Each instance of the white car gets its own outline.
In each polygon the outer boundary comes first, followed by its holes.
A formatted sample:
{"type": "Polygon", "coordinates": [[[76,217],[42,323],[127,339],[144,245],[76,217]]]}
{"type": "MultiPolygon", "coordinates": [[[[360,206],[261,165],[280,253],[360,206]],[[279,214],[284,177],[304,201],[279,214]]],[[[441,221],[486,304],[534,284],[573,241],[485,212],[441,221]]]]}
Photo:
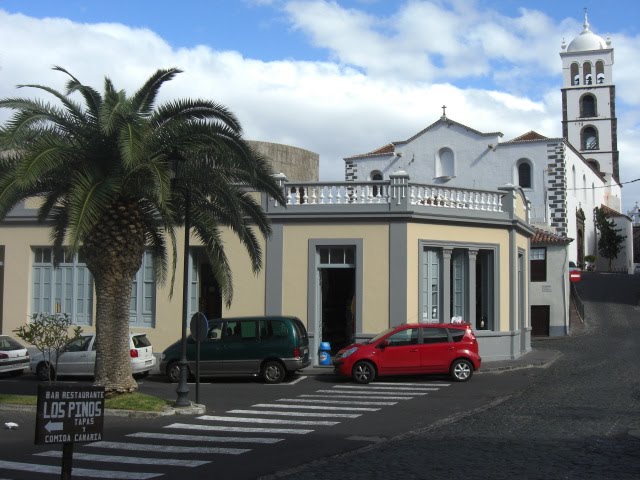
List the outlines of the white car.
{"type": "Polygon", "coordinates": [[[15,339],[6,335],[0,335],[0,373],[8,372],[12,375],[22,375],[29,367],[30,358],[27,349],[15,339]]]}
{"type": "MultiPolygon", "coordinates": [[[[82,334],[80,337],[68,343],[59,357],[56,371],[55,353],[50,360],[41,353],[36,354],[31,357],[30,370],[42,380],[46,380],[60,376],[94,376],[97,343],[94,334],[82,334]],[[51,375],[48,374],[51,369],[51,375]]],[[[132,371],[133,375],[147,375],[156,364],[156,359],[153,353],[151,344],[144,333],[130,333],[130,352],[132,371]]]]}

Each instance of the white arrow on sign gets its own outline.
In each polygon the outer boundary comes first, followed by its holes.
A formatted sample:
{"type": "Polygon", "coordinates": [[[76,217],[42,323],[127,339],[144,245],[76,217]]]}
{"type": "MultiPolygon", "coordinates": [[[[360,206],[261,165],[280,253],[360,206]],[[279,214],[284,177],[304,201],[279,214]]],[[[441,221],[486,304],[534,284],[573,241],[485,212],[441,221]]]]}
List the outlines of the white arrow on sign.
{"type": "Polygon", "coordinates": [[[63,422],[53,422],[49,421],[45,426],[45,428],[48,432],[60,430],[63,430],[63,422]]]}

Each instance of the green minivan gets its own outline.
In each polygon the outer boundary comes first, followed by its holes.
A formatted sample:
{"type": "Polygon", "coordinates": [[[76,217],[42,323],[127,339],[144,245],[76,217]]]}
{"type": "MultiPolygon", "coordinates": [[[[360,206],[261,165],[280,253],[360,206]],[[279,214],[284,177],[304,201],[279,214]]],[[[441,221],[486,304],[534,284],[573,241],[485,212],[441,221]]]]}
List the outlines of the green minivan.
{"type": "MultiPolygon", "coordinates": [[[[206,339],[201,342],[200,351],[200,376],[228,375],[259,375],[267,383],[279,383],[287,376],[310,365],[308,335],[305,326],[296,316],[262,316],[260,317],[241,317],[210,320],[206,339]]],[[[181,342],[177,341],[165,349],[161,356],[160,371],[166,374],[170,381],[178,383],[180,375],[179,361],[181,356],[181,342]]],[[[189,375],[194,374],[196,359],[196,342],[190,335],[187,340],[187,355],[189,375]]]]}

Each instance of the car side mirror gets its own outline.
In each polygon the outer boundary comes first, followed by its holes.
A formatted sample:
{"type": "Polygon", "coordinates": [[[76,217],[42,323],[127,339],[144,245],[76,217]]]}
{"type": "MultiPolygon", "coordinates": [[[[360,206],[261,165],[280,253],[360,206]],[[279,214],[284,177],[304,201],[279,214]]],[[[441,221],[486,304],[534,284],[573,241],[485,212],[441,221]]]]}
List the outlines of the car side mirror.
{"type": "Polygon", "coordinates": [[[381,349],[383,349],[389,346],[389,341],[387,340],[383,340],[383,341],[379,343],[377,347],[381,349]]]}

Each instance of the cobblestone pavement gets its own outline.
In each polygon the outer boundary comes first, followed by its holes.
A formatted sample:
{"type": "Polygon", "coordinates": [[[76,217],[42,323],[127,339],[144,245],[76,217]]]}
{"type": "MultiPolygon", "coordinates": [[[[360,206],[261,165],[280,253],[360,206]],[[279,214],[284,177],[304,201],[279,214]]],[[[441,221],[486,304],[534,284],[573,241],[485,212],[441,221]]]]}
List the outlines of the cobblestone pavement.
{"type": "MultiPolygon", "coordinates": [[[[640,380],[637,367],[637,357],[640,350],[640,276],[584,273],[580,290],[586,302],[586,326],[571,337],[534,340],[534,348],[552,348],[562,353],[560,358],[545,370],[505,372],[501,375],[531,375],[531,382],[526,389],[498,404],[489,405],[482,411],[465,412],[449,421],[347,454],[312,463],[297,469],[265,478],[317,479],[338,478],[361,479],[503,479],[523,478],[527,479],[640,480],[640,380]]],[[[481,381],[481,376],[471,381],[481,381]]]]}

